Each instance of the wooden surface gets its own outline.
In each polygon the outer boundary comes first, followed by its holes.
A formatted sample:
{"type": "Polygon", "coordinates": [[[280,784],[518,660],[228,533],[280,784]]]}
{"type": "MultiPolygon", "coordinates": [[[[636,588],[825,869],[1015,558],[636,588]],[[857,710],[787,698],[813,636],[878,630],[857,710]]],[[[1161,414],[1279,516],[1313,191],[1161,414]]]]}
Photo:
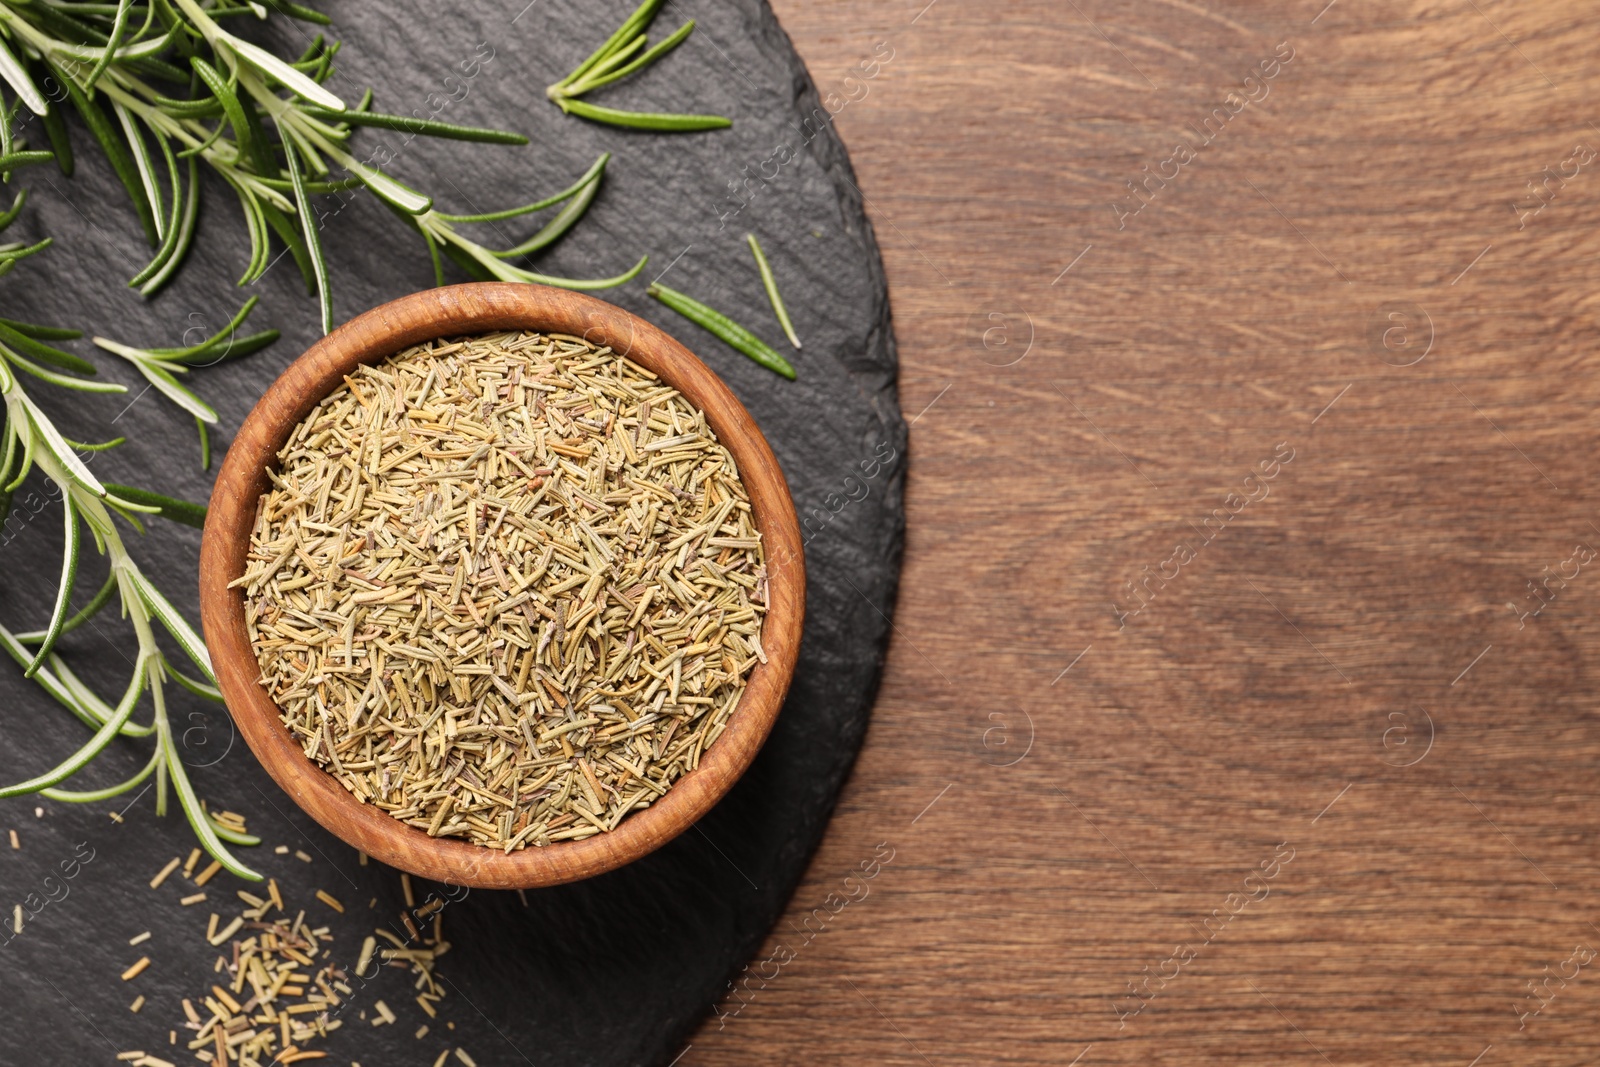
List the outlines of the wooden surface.
{"type": "Polygon", "coordinates": [[[680,1064],[1572,1064],[1596,1061],[1600,1005],[1596,675],[1600,516],[1589,501],[1596,451],[1596,326],[1600,49],[1589,6],[1576,3],[1292,3],[778,0],[775,6],[836,115],[884,249],[912,430],[908,549],[888,667],[866,744],[827,836],[785,918],[680,1064]],[[1183,165],[1164,163],[1214,110],[1211,140],[1183,165]],[[1178,171],[1136,215],[1127,181],[1178,171]],[[1274,78],[1243,83],[1278,57],[1274,78]]]}
{"type": "Polygon", "coordinates": [[[416,292],[362,314],[311,346],[270,386],[240,428],[217,476],[201,548],[200,611],[215,673],[239,732],[276,782],[321,825],[351,846],[390,865],[449,885],[504,889],[556,885],[604,873],[649,854],[686,830],[722,798],[750,765],[777,718],[793,674],[804,616],[805,578],[798,522],[782,472],[767,442],[744,406],[704,363],[657,327],[613,305],[580,293],[529,284],[472,283],[416,292]],[[768,610],[761,628],[766,658],[752,671],[734,716],[697,765],[657,802],[625,819],[614,831],[586,839],[505,853],[457,839],[434,837],[358,800],[330,774],[306,757],[259,678],[260,670],[245,621],[244,590],[229,586],[245,569],[259,496],[270,486],[265,472],[299,423],[357,367],[437,338],[525,328],[575,336],[612,348],[659,376],[699,408],[739,467],[768,560],[768,610]]]}

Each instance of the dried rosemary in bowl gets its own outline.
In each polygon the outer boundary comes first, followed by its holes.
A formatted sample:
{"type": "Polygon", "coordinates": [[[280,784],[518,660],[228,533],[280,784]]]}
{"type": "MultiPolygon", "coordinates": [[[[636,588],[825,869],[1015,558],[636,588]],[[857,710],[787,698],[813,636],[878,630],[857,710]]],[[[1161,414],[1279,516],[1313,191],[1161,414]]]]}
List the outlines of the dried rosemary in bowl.
{"type": "Polygon", "coordinates": [[[694,405],[648,370],[575,337],[523,332],[429,342],[353,373],[294,430],[258,506],[245,575],[246,620],[267,689],[305,751],[357,797],[418,828],[505,850],[593,836],[652,803],[695,766],[734,713],[754,663],[766,660],[759,638],[767,597],[761,540],[735,463],[694,405]]]}

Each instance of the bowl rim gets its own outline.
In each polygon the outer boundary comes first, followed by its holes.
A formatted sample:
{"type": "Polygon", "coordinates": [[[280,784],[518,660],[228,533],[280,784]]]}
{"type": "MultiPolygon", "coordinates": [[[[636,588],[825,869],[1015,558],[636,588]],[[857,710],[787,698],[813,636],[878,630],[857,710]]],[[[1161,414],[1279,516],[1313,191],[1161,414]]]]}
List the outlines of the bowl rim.
{"type": "Polygon", "coordinates": [[[721,799],[750,765],[776,720],[794,672],[803,623],[805,584],[801,535],[792,499],[774,454],[748,411],[710,368],[668,333],[623,309],[582,293],[527,283],[465,283],[414,293],[366,311],[317,341],[282,372],[244,420],[219,469],[202,537],[199,584],[202,627],[217,681],[238,731],[270,775],[311,818],[352,847],[396,868],[440,882],[480,888],[530,888],[574,881],[612,870],[652,852],[683,832],[721,799]],[[523,848],[510,853],[455,838],[435,838],[360,800],[307,756],[279,717],[279,710],[259,681],[260,669],[245,626],[243,590],[228,584],[243,572],[259,496],[269,484],[266,473],[294,427],[359,365],[374,363],[426,340],[496,332],[512,328],[573,335],[613,349],[661,377],[703,411],[718,439],[734,457],[766,549],[769,605],[760,636],[766,661],[757,664],[727,725],[696,766],[646,809],[630,814],[615,830],[585,839],[523,848]]]}

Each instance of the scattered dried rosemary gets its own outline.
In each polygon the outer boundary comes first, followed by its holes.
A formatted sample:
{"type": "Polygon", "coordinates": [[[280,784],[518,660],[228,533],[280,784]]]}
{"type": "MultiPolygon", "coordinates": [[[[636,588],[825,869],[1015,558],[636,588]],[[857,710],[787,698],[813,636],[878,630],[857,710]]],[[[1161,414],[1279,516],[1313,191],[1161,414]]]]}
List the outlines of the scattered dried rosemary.
{"type": "Polygon", "coordinates": [[[757,660],[767,593],[760,538],[733,459],[692,404],[651,373],[607,349],[570,336],[507,333],[423,344],[353,374],[296,428],[260,501],[245,575],[247,621],[266,687],[307,752],[357,797],[416,827],[506,850],[592,836],[651,803],[692,768],[725,727],[757,660]]]}
{"type": "MultiPolygon", "coordinates": [[[[218,979],[200,996],[182,1001],[188,1048],[197,1059],[219,1067],[236,1063],[248,1067],[290,1063],[325,1056],[304,1047],[342,1025],[338,1019],[330,1017],[352,991],[346,972],[329,961],[329,929],[308,921],[304,909],[290,916],[275,880],[268,882],[266,895],[237,891],[245,907],[225,925],[212,912],[205,935],[210,946],[227,947],[214,966],[218,979]]],[[[121,1057],[134,1058],[135,1067],[153,1058],[126,1052],[121,1057]]]]}

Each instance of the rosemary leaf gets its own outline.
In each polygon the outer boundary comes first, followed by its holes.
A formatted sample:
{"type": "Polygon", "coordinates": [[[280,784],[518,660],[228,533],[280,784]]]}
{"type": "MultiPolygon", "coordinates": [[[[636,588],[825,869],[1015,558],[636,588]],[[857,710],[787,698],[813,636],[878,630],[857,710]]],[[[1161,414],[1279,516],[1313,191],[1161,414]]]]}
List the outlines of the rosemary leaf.
{"type": "MultiPolygon", "coordinates": [[[[310,253],[306,249],[306,241],[301,234],[301,215],[298,207],[294,212],[294,221],[269,203],[263,202],[256,204],[261,212],[261,216],[294,258],[294,266],[299,267],[302,282],[306,283],[306,296],[313,296],[317,291],[317,272],[310,261],[310,253]]],[[[294,184],[290,181],[290,192],[294,192],[294,184]]]]}
{"type": "Polygon", "coordinates": [[[182,216],[178,219],[172,244],[164,258],[159,255],[151,263],[158,268],[147,277],[139,288],[140,295],[148,297],[163,287],[185,260],[194,238],[200,198],[198,162],[193,157],[189,161],[189,175],[182,216]]]}
{"type": "Polygon", "coordinates": [[[184,765],[170,738],[165,738],[166,759],[165,770],[171,779],[181,807],[202,847],[227,870],[241,878],[252,881],[263,881],[263,876],[238,861],[223,844],[213,824],[202,808],[190,782],[184,765]]]}
{"type": "Polygon", "coordinates": [[[170,662],[163,657],[162,664],[168,675],[183,688],[199,697],[215,703],[225,703],[225,699],[218,688],[206,682],[191,678],[174,668],[170,662]]]}
{"type": "Polygon", "coordinates": [[[141,672],[135,671],[135,678],[117,707],[115,715],[101,727],[87,743],[62,762],[43,774],[11,786],[0,788],[0,799],[31,793],[56,784],[78,772],[98,755],[120,731],[122,726],[132,714],[142,690],[137,675],[141,672]]]}
{"type": "Polygon", "coordinates": [[[69,178],[73,176],[75,168],[75,158],[62,116],[64,111],[59,107],[51,107],[43,117],[43,124],[52,153],[61,174],[69,178]]]}
{"type": "Polygon", "coordinates": [[[203,641],[177,610],[142,573],[136,571],[131,573],[130,579],[142,600],[153,616],[174,639],[193,663],[204,671],[207,677],[214,677],[211,662],[203,641]]]}
{"type": "Polygon", "coordinates": [[[48,103],[9,46],[0,39],[0,78],[4,79],[35,114],[44,115],[48,109],[48,103]]]}
{"type": "Polygon", "coordinates": [[[641,4],[605,42],[570,74],[556,85],[561,86],[569,85],[587,73],[590,69],[610,56],[618,49],[642,32],[646,30],[665,0],[644,0],[641,4]]]}
{"type": "Polygon", "coordinates": [[[95,345],[122,357],[132,363],[149,384],[187,412],[208,423],[216,423],[218,418],[214,410],[190,390],[179,383],[172,373],[173,368],[183,373],[188,368],[161,360],[152,353],[97,336],[92,339],[95,345]]]}
{"type": "MultiPolygon", "coordinates": [[[[85,91],[92,93],[96,83],[115,57],[127,28],[128,16],[133,5],[132,0],[119,0],[113,24],[101,56],[85,79],[85,91]]],[[[150,5],[153,12],[154,3],[150,5]]]]}
{"type": "Polygon", "coordinates": [[[658,283],[653,283],[648,290],[648,294],[689,320],[700,326],[757,363],[788,379],[793,380],[797,377],[794,369],[775,349],[729,317],[682,293],[658,283]]]}
{"type": "Polygon", "coordinates": [[[260,47],[238,38],[230,38],[228,44],[239,58],[280,83],[291,91],[320,106],[338,112],[346,111],[346,106],[340,98],[325,89],[317,82],[260,47]]]}
{"type": "MultiPolygon", "coordinates": [[[[49,666],[38,673],[34,680],[44,686],[47,673],[53,675],[53,682],[66,691],[77,706],[69,706],[90,728],[96,730],[115,715],[115,709],[92,692],[83,681],[74,674],[57,652],[49,656],[49,666]]],[[[128,722],[120,729],[120,735],[126,737],[147,737],[154,733],[154,726],[128,722]]],[[[42,635],[17,635],[17,640],[39,639],[42,635]]],[[[108,582],[115,582],[115,572],[108,576],[108,582]]],[[[63,628],[64,633],[71,630],[71,619],[69,625],[63,628]]]]}
{"type": "Polygon", "coordinates": [[[143,769],[131,778],[119,784],[97,790],[87,791],[69,791],[50,787],[39,790],[40,795],[48,799],[72,803],[90,803],[110,799],[128,792],[141,783],[155,770],[158,763],[164,756],[163,750],[158,746],[143,769]]]}
{"type": "Polygon", "coordinates": [[[159,94],[153,94],[152,103],[173,118],[207,118],[220,116],[225,113],[222,106],[215,97],[195,100],[186,100],[167,97],[159,94]]]}
{"type": "MultiPolygon", "coordinates": [[[[208,356],[226,341],[231,345],[236,331],[248,318],[259,303],[260,297],[252,296],[244,303],[227,324],[210,337],[192,346],[181,348],[154,348],[143,350],[162,358],[180,362],[187,362],[194,358],[208,356]]],[[[276,331],[269,331],[272,335],[276,338],[276,331]]]]}
{"type": "Polygon", "coordinates": [[[772,270],[757,239],[753,233],[747,233],[747,241],[757,264],[767,296],[776,316],[788,339],[796,350],[800,350],[802,346],[778,290],[772,270]]]}
{"type": "Polygon", "coordinates": [[[613,288],[637,277],[649,260],[645,255],[626,272],[609,278],[589,279],[571,279],[550,276],[522,269],[502,261],[491,251],[457,233],[448,223],[434,212],[416,219],[397,212],[426,236],[437,242],[442,251],[471,275],[478,279],[542,284],[583,291],[613,288]]]}
{"type": "Polygon", "coordinates": [[[11,207],[0,213],[0,230],[4,230],[18,217],[26,201],[27,189],[19,189],[11,207]]]}
{"type": "MultiPolygon", "coordinates": [[[[148,205],[148,211],[153,221],[155,237],[158,242],[164,235],[166,226],[161,195],[155,181],[154,170],[146,145],[129,112],[121,104],[112,101],[112,110],[130,147],[139,186],[148,205]]],[[[159,140],[160,134],[154,134],[159,140]]]]}
{"type": "Polygon", "coordinates": [[[265,7],[293,18],[319,25],[330,25],[332,21],[331,17],[323,13],[288,0],[259,0],[265,7]]]}
{"type": "MultiPolygon", "coordinates": [[[[41,326],[4,318],[0,318],[0,324],[31,338],[41,340],[68,340],[82,337],[82,331],[70,328],[41,326]]],[[[0,217],[0,229],[10,221],[0,217]]]]}
{"type": "Polygon", "coordinates": [[[213,832],[222,840],[232,844],[247,846],[255,846],[261,844],[261,838],[257,836],[231,829],[205,813],[208,822],[213,832]]]}
{"type": "Polygon", "coordinates": [[[695,20],[690,20],[671,36],[655,45],[636,59],[624,66],[600,77],[583,78],[580,89],[578,85],[572,86],[572,96],[608,85],[642,69],[662,57],[687,39],[695,28],[695,20]]]}
{"type": "MultiPolygon", "coordinates": [[[[172,36],[177,32],[175,28],[162,38],[152,39],[118,49],[112,58],[129,63],[142,60],[148,61],[169,46],[172,36]]],[[[51,58],[86,62],[100,58],[103,53],[103,49],[58,42],[54,42],[50,49],[51,58]]]]}
{"type": "Polygon", "coordinates": [[[63,630],[70,604],[71,595],[76,581],[79,553],[79,520],[75,505],[70,494],[63,494],[64,533],[63,564],[58,586],[56,602],[43,638],[31,662],[25,667],[24,676],[30,679],[37,674],[63,630]]]}
{"type": "Polygon", "coordinates": [[[438,241],[428,229],[418,228],[429,251],[431,264],[434,271],[435,283],[436,287],[442,287],[446,284],[443,265],[438,241]]]}
{"type": "Polygon", "coordinates": [[[56,386],[81,392],[98,393],[125,393],[127,388],[116,383],[87,381],[79,378],[72,378],[49,371],[35,363],[0,345],[0,354],[9,364],[26,373],[56,386]]]}
{"type": "MultiPolygon", "coordinates": [[[[42,669],[33,676],[33,681],[50,696],[65,707],[92,729],[98,730],[110,716],[99,716],[81,704],[76,695],[49,669],[42,669]]],[[[21,635],[14,635],[0,626],[0,645],[20,666],[25,667],[31,662],[32,654],[25,646],[21,635]]],[[[43,639],[40,632],[35,639],[43,639]]]]}
{"type": "Polygon", "coordinates": [[[512,258],[530,254],[554,243],[582,218],[597,194],[601,183],[598,172],[594,179],[582,188],[576,196],[572,197],[554,219],[525,241],[511,249],[493,253],[499,258],[512,258]]]}
{"type": "Polygon", "coordinates": [[[156,492],[107,482],[106,489],[123,500],[159,509],[152,514],[198,529],[203,528],[207,512],[207,507],[176,499],[156,492]]]}
{"type": "MultiPolygon", "coordinates": [[[[269,346],[279,338],[280,334],[275,328],[251,334],[228,338],[226,344],[218,343],[201,351],[179,350],[179,354],[162,357],[192,367],[210,367],[249,356],[269,346]]],[[[151,349],[159,354],[167,350],[151,349]]]]}
{"type": "MultiPolygon", "coordinates": [[[[8,497],[20,487],[32,469],[36,449],[34,435],[26,430],[22,430],[22,452],[19,465],[15,469],[16,475],[0,489],[8,497]]],[[[15,424],[27,425],[26,416],[24,412],[22,417],[7,417],[8,431],[15,424]]],[[[8,441],[6,473],[11,473],[10,462],[14,457],[8,441]]],[[[16,438],[19,434],[14,430],[9,436],[16,438]]]]}
{"type": "MultiPolygon", "coordinates": [[[[45,363],[81,374],[94,375],[97,371],[93,364],[73,354],[45,344],[19,329],[20,324],[14,324],[5,320],[0,320],[0,350],[9,348],[45,363]]],[[[77,331],[65,331],[71,335],[77,331]]]]}
{"type": "Polygon", "coordinates": [[[60,10],[60,6],[55,4],[41,4],[27,12],[30,19],[40,27],[59,37],[69,38],[76,42],[103,46],[109,39],[106,33],[90,25],[81,19],[75,18],[60,10]]]}
{"type": "Polygon", "coordinates": [[[431,209],[432,200],[379,171],[345,154],[339,162],[350,170],[377,196],[391,206],[413,215],[419,215],[431,209]]]}
{"type": "Polygon", "coordinates": [[[259,198],[244,185],[237,185],[241,208],[244,213],[251,242],[251,254],[244,273],[236,284],[243,286],[257,279],[264,270],[268,262],[268,225],[262,212],[259,198]]]}
{"type": "MultiPolygon", "coordinates": [[[[183,183],[176,161],[168,143],[163,139],[160,143],[169,172],[172,209],[172,216],[166,223],[162,241],[151,261],[127,284],[131,287],[137,287],[157,275],[177,251],[183,236],[182,231],[186,209],[183,183]]],[[[195,162],[192,158],[189,162],[190,182],[190,202],[195,202],[199,191],[193,186],[196,175],[195,162]]]]}
{"type": "Polygon", "coordinates": [[[353,126],[368,126],[392,129],[417,135],[465,141],[509,145],[524,145],[530,142],[525,135],[503,130],[454,124],[435,120],[365,111],[349,110],[338,112],[310,105],[301,108],[302,113],[317,119],[342,121],[353,126]]]}
{"type": "Polygon", "coordinates": [[[435,212],[439,218],[450,222],[463,223],[498,221],[542,210],[568,199],[579,193],[602,176],[611,157],[611,152],[604,152],[581,178],[565,189],[550,197],[524,206],[492,212],[470,215],[455,215],[435,212]]]}
{"type": "Polygon", "coordinates": [[[138,174],[128,148],[120,139],[97,101],[90,100],[76,82],[60,68],[52,65],[52,73],[65,90],[133,201],[142,226],[151,245],[158,243],[155,225],[142,190],[138,174]]]}
{"type": "Polygon", "coordinates": [[[68,445],[78,451],[87,451],[91,452],[104,451],[117,447],[127,442],[125,437],[118,437],[108,441],[97,443],[88,443],[67,439],[68,445]]]}
{"type": "Polygon", "coordinates": [[[647,47],[647,36],[641,33],[619,48],[613,51],[604,59],[591,68],[584,77],[573,82],[556,92],[547,87],[547,94],[553,98],[564,95],[569,96],[581,95],[592,84],[591,80],[605,76],[624,64],[638,52],[647,47]]]}
{"type": "MultiPolygon", "coordinates": [[[[36,447],[62,467],[61,474],[77,486],[102,499],[108,494],[105,488],[69,446],[54,425],[29,397],[20,394],[15,396],[7,395],[7,401],[13,401],[12,414],[24,416],[31,431],[30,436],[37,439],[36,447]]],[[[52,473],[52,480],[60,480],[52,473]]]]}
{"type": "Polygon", "coordinates": [[[563,111],[594,121],[619,127],[674,132],[690,132],[731,127],[732,121],[726,117],[706,114],[680,114],[625,111],[592,104],[577,99],[563,98],[557,101],[563,111]]]}
{"type": "Polygon", "coordinates": [[[0,274],[9,271],[16,261],[38,253],[51,245],[52,239],[47,237],[31,246],[24,246],[13,244],[0,247],[0,274]]]}
{"type": "Polygon", "coordinates": [[[261,140],[255,135],[260,125],[250,121],[231,83],[202,58],[197,56],[191,58],[191,65],[219,104],[232,129],[239,148],[258,174],[271,174],[276,172],[261,140]]]}
{"type": "Polygon", "coordinates": [[[62,633],[69,633],[92,617],[108,603],[115,590],[116,575],[113,571],[107,577],[102,586],[88,603],[63,624],[62,633]]]}
{"type": "Polygon", "coordinates": [[[54,159],[52,152],[41,150],[17,151],[0,156],[0,172],[12,170],[20,166],[36,163],[48,162],[54,159]]]}
{"type": "Polygon", "coordinates": [[[320,242],[317,220],[312,210],[306,191],[304,178],[291,134],[284,137],[282,143],[288,168],[293,182],[298,214],[301,220],[305,244],[315,279],[321,314],[321,324],[325,335],[332,332],[332,303],[327,268],[320,242]]]}

